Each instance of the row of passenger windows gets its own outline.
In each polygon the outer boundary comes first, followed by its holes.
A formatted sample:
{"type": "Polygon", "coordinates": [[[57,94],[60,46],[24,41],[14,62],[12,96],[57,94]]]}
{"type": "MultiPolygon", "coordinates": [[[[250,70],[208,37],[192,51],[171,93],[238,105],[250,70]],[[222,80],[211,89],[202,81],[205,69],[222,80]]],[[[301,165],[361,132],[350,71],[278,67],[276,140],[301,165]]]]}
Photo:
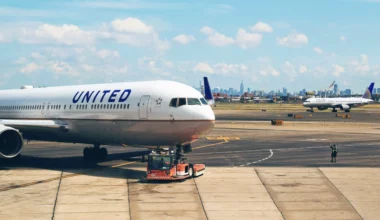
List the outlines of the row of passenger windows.
{"type": "Polygon", "coordinates": [[[201,105],[201,102],[204,105],[208,105],[207,101],[203,98],[197,99],[199,98],[173,98],[170,103],[169,106],[173,107],[177,107],[185,105],[201,105]]]}
{"type": "MultiPolygon", "coordinates": [[[[92,104],[91,106],[87,105],[76,105],[76,109],[89,109],[87,108],[96,109],[129,109],[129,104],[92,104]]],[[[0,106],[0,110],[43,110],[45,109],[45,105],[23,105],[19,106],[0,106]]],[[[67,106],[69,108],[67,109],[72,109],[72,105],[47,105],[46,108],[47,110],[51,109],[52,110],[59,110],[63,107],[65,111],[67,106]]]]}

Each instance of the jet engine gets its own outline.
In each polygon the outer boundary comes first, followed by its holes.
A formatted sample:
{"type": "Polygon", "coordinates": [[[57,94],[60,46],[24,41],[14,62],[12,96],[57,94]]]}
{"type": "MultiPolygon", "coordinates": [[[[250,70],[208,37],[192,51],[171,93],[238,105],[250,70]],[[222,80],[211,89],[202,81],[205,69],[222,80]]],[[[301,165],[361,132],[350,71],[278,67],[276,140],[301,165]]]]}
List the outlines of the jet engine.
{"type": "Polygon", "coordinates": [[[351,108],[349,107],[351,106],[347,105],[344,104],[340,106],[340,109],[343,110],[348,110],[351,108]]]}
{"type": "Polygon", "coordinates": [[[15,157],[20,154],[21,150],[23,146],[23,139],[21,133],[16,129],[2,125],[0,125],[0,157],[9,159],[15,157]]]}
{"type": "Polygon", "coordinates": [[[328,107],[318,107],[318,110],[324,110],[328,109],[328,107]]]}

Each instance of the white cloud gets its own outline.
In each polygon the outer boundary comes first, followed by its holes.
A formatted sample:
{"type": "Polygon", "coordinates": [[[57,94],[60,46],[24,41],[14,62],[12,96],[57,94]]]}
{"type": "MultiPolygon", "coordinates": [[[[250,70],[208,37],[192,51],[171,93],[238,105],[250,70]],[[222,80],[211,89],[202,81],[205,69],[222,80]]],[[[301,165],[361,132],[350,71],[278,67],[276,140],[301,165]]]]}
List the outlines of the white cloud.
{"type": "Polygon", "coordinates": [[[315,47],[314,46],[313,51],[318,54],[322,54],[324,52],[321,48],[317,47],[315,47]]]}
{"type": "Polygon", "coordinates": [[[15,64],[19,65],[26,64],[28,61],[28,59],[24,57],[20,57],[19,59],[14,62],[15,64]]]}
{"type": "Polygon", "coordinates": [[[200,32],[206,35],[210,35],[214,33],[215,31],[215,30],[207,26],[205,26],[201,28],[200,32]]]}
{"type": "Polygon", "coordinates": [[[119,58],[120,56],[119,52],[115,50],[112,50],[102,49],[100,50],[99,50],[95,52],[98,57],[102,59],[113,58],[119,58]]]}
{"type": "Polygon", "coordinates": [[[308,70],[307,66],[303,65],[302,64],[299,68],[299,73],[303,74],[304,73],[308,72],[308,70]]]}
{"type": "Polygon", "coordinates": [[[236,42],[240,48],[244,49],[248,49],[249,48],[254,47],[260,44],[262,39],[262,35],[261,34],[253,33],[249,33],[245,30],[241,28],[240,28],[237,33],[236,38],[236,42]]]}
{"type": "Polygon", "coordinates": [[[340,40],[343,41],[345,41],[347,38],[344,36],[340,36],[340,40]]]}
{"type": "Polygon", "coordinates": [[[267,63],[271,61],[271,59],[267,57],[259,57],[257,60],[261,63],[267,63]]]}
{"type": "Polygon", "coordinates": [[[344,67],[341,66],[336,64],[334,64],[332,65],[333,71],[332,75],[335,76],[341,76],[339,75],[345,71],[344,67]]]}
{"type": "Polygon", "coordinates": [[[128,17],[127,19],[121,20],[122,19],[117,19],[113,20],[111,24],[114,30],[119,31],[117,32],[122,32],[136,34],[148,34],[152,32],[152,27],[149,26],[144,23],[140,20],[136,18],[128,17]]]}
{"type": "Polygon", "coordinates": [[[221,47],[229,45],[234,43],[235,42],[233,38],[228,37],[216,31],[209,27],[206,26],[201,29],[201,31],[202,33],[208,36],[208,43],[214,46],[221,47]]]}
{"type": "Polygon", "coordinates": [[[361,54],[359,60],[355,60],[351,61],[350,65],[353,70],[353,72],[362,74],[363,75],[371,71],[371,67],[369,66],[368,57],[367,55],[363,54],[361,54]]]}
{"type": "Polygon", "coordinates": [[[41,69],[43,67],[41,67],[34,62],[28,64],[19,71],[21,72],[27,74],[34,72],[41,69]]]}
{"type": "Polygon", "coordinates": [[[269,25],[265,23],[261,22],[256,23],[252,28],[251,26],[251,31],[256,32],[264,32],[269,33],[273,32],[273,28],[269,25]]]}
{"type": "Polygon", "coordinates": [[[5,34],[4,36],[1,32],[0,35],[0,43],[4,43],[8,42],[8,41],[5,36],[5,34]]]}
{"type": "Polygon", "coordinates": [[[173,38],[173,41],[175,41],[181,44],[189,44],[190,42],[195,40],[195,38],[191,35],[180,34],[173,38]]]}
{"type": "Polygon", "coordinates": [[[229,75],[231,74],[232,75],[245,73],[248,69],[246,65],[242,64],[232,64],[218,63],[214,65],[214,70],[216,74],[229,75]]]}
{"type": "Polygon", "coordinates": [[[215,6],[217,7],[210,8],[208,9],[208,13],[212,15],[225,14],[226,14],[234,10],[235,9],[231,6],[226,4],[219,4],[217,5],[215,6]]]}
{"type": "Polygon", "coordinates": [[[94,66],[87,64],[83,64],[82,66],[81,64],[81,69],[87,72],[90,72],[94,70],[96,68],[94,66]]]}
{"type": "Polygon", "coordinates": [[[308,37],[305,35],[301,33],[292,33],[287,36],[282,38],[277,38],[277,43],[282,46],[293,47],[300,47],[300,46],[308,44],[308,37]]]}
{"type": "Polygon", "coordinates": [[[268,66],[264,69],[259,71],[259,74],[263,76],[266,76],[270,74],[271,75],[276,77],[280,75],[280,73],[275,69],[271,66],[268,66]]]}
{"type": "Polygon", "coordinates": [[[210,74],[213,74],[214,72],[213,68],[207,63],[203,62],[201,62],[197,64],[193,69],[194,72],[198,72],[210,74]]]}
{"type": "Polygon", "coordinates": [[[92,33],[85,31],[81,30],[78,26],[70,24],[65,24],[61,26],[52,25],[48,24],[43,24],[34,29],[22,28],[22,32],[19,40],[23,43],[35,44],[38,43],[51,43],[68,45],[81,44],[89,44],[94,43],[96,36],[92,33]]]}
{"type": "Polygon", "coordinates": [[[282,69],[284,73],[288,75],[290,81],[295,81],[295,80],[297,76],[297,72],[295,67],[288,61],[287,60],[284,64],[282,69]]]}
{"type": "Polygon", "coordinates": [[[140,69],[144,71],[158,75],[164,76],[168,76],[173,75],[169,72],[175,68],[174,64],[170,61],[165,60],[161,58],[144,57],[139,59],[138,60],[138,64],[140,69]]]}

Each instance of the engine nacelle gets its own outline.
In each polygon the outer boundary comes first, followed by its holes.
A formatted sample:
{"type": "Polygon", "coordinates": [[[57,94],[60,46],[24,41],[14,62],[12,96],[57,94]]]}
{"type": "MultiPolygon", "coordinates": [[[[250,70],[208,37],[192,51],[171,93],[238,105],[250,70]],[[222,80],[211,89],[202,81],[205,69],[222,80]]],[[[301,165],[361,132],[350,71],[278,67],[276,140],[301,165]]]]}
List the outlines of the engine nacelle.
{"type": "Polygon", "coordinates": [[[23,139],[21,133],[16,129],[2,125],[0,125],[0,157],[9,159],[15,157],[20,154],[21,151],[23,146],[23,139]]]}
{"type": "Polygon", "coordinates": [[[343,110],[349,110],[350,108],[350,106],[348,105],[341,105],[340,109],[343,110]]]}
{"type": "Polygon", "coordinates": [[[324,110],[328,109],[328,107],[318,107],[318,110],[324,110]]]}

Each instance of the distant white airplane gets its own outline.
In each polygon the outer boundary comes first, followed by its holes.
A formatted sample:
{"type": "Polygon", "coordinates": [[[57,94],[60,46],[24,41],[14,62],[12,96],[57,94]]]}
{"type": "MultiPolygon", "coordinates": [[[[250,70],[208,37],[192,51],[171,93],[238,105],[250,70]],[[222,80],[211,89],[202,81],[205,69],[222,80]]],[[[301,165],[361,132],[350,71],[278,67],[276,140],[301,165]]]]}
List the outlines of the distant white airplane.
{"type": "Polygon", "coordinates": [[[361,98],[350,98],[352,97],[346,98],[310,98],[306,100],[303,104],[303,106],[310,108],[310,111],[313,112],[313,108],[317,108],[319,110],[324,110],[329,108],[333,108],[332,112],[337,112],[336,108],[337,109],[340,109],[345,111],[346,112],[350,112],[350,109],[354,107],[359,107],[373,102],[372,97],[372,91],[375,83],[371,83],[370,85],[366,90],[364,94],[361,98]]]}
{"type": "Polygon", "coordinates": [[[36,88],[25,87],[21,89],[0,91],[0,157],[9,159],[19,156],[23,146],[24,139],[89,144],[95,146],[90,148],[86,147],[83,152],[85,159],[104,159],[108,156],[106,148],[100,148],[101,145],[127,145],[135,147],[147,147],[176,146],[177,150],[191,151],[191,143],[205,136],[214,126],[215,116],[209,104],[200,93],[191,87],[183,84],[171,81],[147,81],[143,82],[134,82],[88,85],[36,88]]]}

